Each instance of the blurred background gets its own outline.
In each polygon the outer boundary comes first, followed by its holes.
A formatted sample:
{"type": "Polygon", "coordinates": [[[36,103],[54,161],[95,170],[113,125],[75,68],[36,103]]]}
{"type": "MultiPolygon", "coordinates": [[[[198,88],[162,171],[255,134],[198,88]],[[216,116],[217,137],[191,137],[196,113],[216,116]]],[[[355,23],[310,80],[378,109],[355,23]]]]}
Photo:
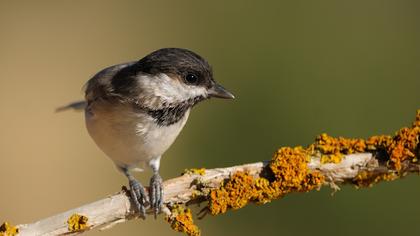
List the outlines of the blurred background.
{"type": "MultiPolygon", "coordinates": [[[[164,156],[160,172],[165,179],[177,177],[185,168],[204,167],[208,168],[221,167],[270,159],[273,152],[281,146],[308,145],[321,132],[350,137],[366,137],[377,134],[392,134],[401,127],[411,123],[420,104],[420,1],[369,0],[337,1],[250,1],[149,1],[12,1],[0,0],[0,221],[9,221],[15,224],[32,222],[96,200],[120,190],[127,181],[95,145],[85,130],[83,114],[75,112],[53,113],[56,107],[83,98],[82,86],[96,72],[109,65],[139,59],[151,51],[164,47],[181,47],[193,50],[207,58],[214,68],[216,79],[238,97],[235,101],[210,100],[195,107],[185,128],[175,143],[164,156]]],[[[216,217],[209,216],[197,222],[204,235],[412,235],[420,234],[419,219],[420,177],[413,175],[397,181],[380,184],[372,188],[357,190],[349,185],[333,196],[328,188],[304,194],[294,194],[262,206],[254,205],[216,217]]],[[[132,221],[103,232],[93,231],[87,235],[177,235],[162,218],[157,221],[150,217],[145,221],[132,221]]],[[[145,182],[150,173],[137,175],[145,182]]]]}

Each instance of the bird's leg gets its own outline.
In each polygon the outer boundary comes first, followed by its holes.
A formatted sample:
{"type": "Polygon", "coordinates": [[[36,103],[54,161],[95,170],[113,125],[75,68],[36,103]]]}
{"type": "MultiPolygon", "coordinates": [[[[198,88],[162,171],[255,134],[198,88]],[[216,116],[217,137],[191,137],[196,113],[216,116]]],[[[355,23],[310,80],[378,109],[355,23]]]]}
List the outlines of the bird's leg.
{"type": "Polygon", "coordinates": [[[152,165],[153,175],[151,179],[150,178],[149,194],[151,207],[154,211],[154,215],[156,219],[157,216],[161,211],[163,204],[163,182],[161,177],[158,172],[158,167],[152,165]]]}
{"type": "Polygon", "coordinates": [[[131,197],[138,211],[141,218],[145,219],[146,215],[145,205],[147,201],[145,193],[145,189],[142,184],[133,177],[129,172],[127,168],[121,168],[123,172],[129,180],[130,192],[131,197]]]}

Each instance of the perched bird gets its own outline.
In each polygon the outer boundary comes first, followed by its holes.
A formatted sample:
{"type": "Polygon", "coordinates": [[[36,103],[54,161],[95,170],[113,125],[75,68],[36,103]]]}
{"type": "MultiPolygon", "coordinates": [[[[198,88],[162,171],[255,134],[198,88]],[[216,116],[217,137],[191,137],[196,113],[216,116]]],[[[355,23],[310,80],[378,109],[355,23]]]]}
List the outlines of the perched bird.
{"type": "Polygon", "coordinates": [[[193,52],[185,49],[175,48],[164,48],[151,53],[140,60],[112,66],[102,70],[87,82],[85,97],[86,103],[78,102],[59,109],[74,108],[84,108],[85,112],[86,127],[90,135],[98,146],[115,164],[120,171],[128,178],[131,197],[141,217],[145,218],[145,206],[149,203],[154,210],[155,216],[160,212],[163,204],[163,194],[162,179],[159,174],[159,169],[161,157],[174,141],[184,126],[188,118],[191,108],[198,103],[212,97],[233,99],[234,95],[215,82],[211,67],[205,59],[193,52]],[[149,199],[146,199],[145,189],[141,183],[134,178],[131,172],[140,169],[138,167],[150,167],[154,173],[150,180],[149,193],[149,199]]]}

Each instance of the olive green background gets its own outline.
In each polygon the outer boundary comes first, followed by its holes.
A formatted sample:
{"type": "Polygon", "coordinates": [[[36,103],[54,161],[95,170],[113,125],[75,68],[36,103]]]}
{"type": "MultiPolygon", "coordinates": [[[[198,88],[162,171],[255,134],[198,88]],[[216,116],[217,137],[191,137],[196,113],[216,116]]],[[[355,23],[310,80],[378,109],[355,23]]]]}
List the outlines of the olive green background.
{"type": "MultiPolygon", "coordinates": [[[[321,132],[350,137],[366,137],[377,134],[390,134],[413,121],[416,109],[420,108],[420,1],[364,0],[342,1],[156,1],[1,1],[0,5],[0,221],[7,220],[15,224],[31,222],[101,198],[119,190],[127,181],[89,138],[84,126],[83,114],[74,112],[54,113],[55,107],[83,98],[82,86],[95,73],[106,66],[137,59],[154,50],[164,47],[183,47],[195,51],[208,59],[214,68],[216,80],[232,91],[237,97],[235,101],[209,100],[195,107],[185,128],[175,143],[163,157],[161,173],[165,179],[177,176],[186,168],[201,167],[211,168],[267,160],[279,146],[308,145],[321,132]]],[[[380,184],[372,188],[357,190],[352,187],[344,187],[332,197],[329,188],[304,194],[294,194],[262,206],[253,205],[215,217],[209,216],[197,222],[205,235],[419,235],[420,209],[420,176],[413,175],[398,181],[380,184]]],[[[157,221],[150,217],[145,221],[138,220],[119,225],[105,232],[90,231],[87,235],[177,235],[161,217],[157,221]]],[[[137,175],[145,182],[150,173],[137,175]]]]}

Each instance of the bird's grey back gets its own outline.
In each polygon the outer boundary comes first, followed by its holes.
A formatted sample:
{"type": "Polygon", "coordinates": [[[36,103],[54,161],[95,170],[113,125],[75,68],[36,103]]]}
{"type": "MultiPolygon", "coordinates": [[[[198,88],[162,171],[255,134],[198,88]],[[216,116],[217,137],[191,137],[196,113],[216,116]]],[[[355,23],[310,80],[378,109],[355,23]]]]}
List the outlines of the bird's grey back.
{"type": "Polygon", "coordinates": [[[85,98],[88,103],[97,99],[107,97],[112,94],[114,89],[111,85],[112,79],[120,70],[124,68],[132,65],[136,63],[136,61],[115,65],[108,67],[102,70],[96,74],[86,83],[85,88],[85,98]]]}

